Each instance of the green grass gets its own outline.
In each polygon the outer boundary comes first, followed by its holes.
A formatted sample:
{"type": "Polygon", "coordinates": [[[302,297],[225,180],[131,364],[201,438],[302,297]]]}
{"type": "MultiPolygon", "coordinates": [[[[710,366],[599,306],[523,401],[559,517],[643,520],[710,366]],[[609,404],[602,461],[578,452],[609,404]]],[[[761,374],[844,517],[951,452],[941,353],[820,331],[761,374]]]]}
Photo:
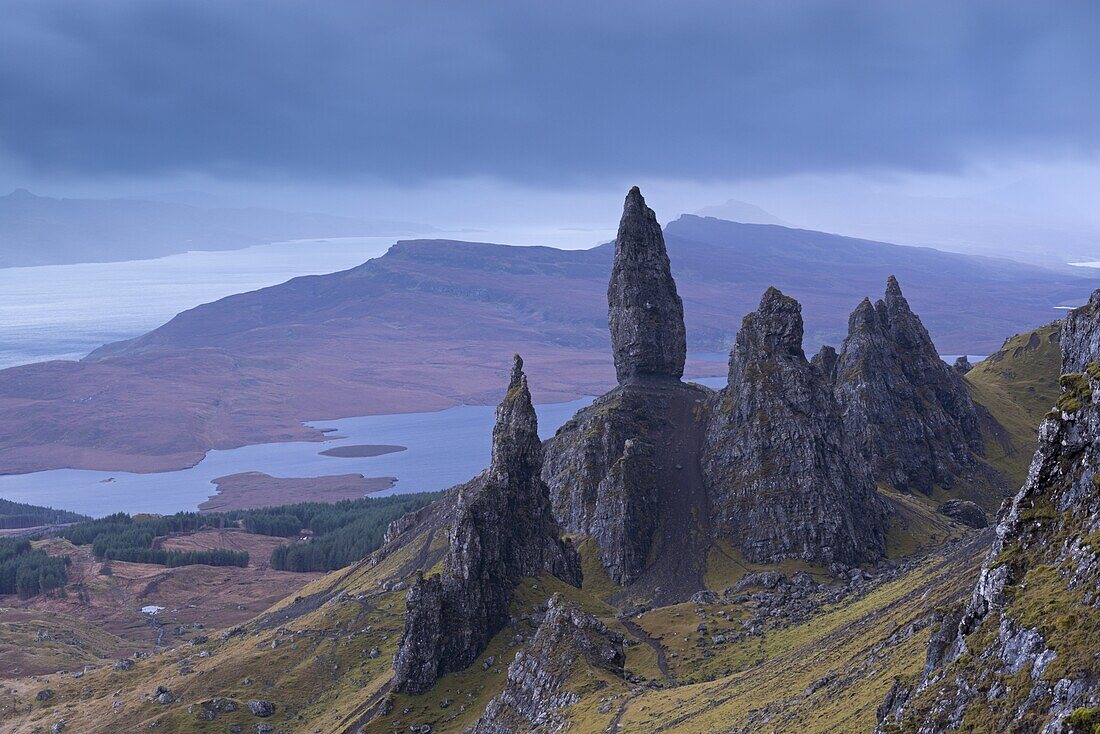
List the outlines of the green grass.
{"type": "Polygon", "coordinates": [[[988,462],[1008,477],[1011,486],[1018,487],[1026,477],[1027,469],[1035,447],[1038,426],[1060,397],[1059,378],[1061,362],[1060,344],[1058,340],[1060,323],[1055,323],[1008,338],[1001,349],[974,367],[965,377],[974,400],[988,412],[994,423],[984,422],[983,431],[988,462]]]}

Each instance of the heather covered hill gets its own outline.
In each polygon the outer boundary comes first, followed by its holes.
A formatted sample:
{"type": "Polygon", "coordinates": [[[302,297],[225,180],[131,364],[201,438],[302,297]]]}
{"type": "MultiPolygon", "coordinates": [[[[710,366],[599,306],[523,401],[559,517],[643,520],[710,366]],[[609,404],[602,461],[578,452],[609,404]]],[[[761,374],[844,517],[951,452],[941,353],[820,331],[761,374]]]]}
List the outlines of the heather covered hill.
{"type": "MultiPolygon", "coordinates": [[[[0,371],[0,473],[64,467],[151,471],[194,465],[209,449],[280,440],[320,439],[300,420],[445,408],[461,403],[490,403],[506,377],[501,367],[518,350],[528,358],[536,403],[602,393],[613,384],[605,299],[613,252],[609,245],[583,251],[424,240],[398,243],[384,256],[338,274],[297,278],[277,286],[230,297],[189,310],[142,337],[100,348],[82,363],[51,362],[0,371]]],[[[820,342],[840,343],[851,309],[867,294],[877,292],[888,275],[897,274],[938,348],[945,352],[991,353],[1004,337],[1049,321],[1057,305],[1083,302],[1098,280],[1001,261],[878,243],[768,225],[746,225],[685,215],[664,229],[683,305],[689,352],[727,352],[743,317],[771,284],[803,303],[807,351],[820,342]]],[[[688,359],[688,376],[725,375],[725,364],[688,359]]]]}

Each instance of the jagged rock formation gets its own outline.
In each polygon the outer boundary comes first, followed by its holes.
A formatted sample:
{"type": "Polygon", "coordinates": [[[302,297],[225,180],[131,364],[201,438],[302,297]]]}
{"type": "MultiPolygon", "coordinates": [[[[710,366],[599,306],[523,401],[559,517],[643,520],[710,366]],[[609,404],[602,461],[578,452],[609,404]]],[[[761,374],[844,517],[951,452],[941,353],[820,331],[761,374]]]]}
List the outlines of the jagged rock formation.
{"type": "Polygon", "coordinates": [[[1069,314],[1062,329],[1063,363],[1068,371],[1062,374],[1059,406],[1040,426],[1038,447],[1024,484],[996,529],[998,533],[970,600],[959,617],[946,617],[929,650],[929,662],[920,681],[900,681],[880,716],[879,732],[913,731],[929,734],[954,730],[1062,733],[1087,730],[1100,720],[1100,502],[1100,290],[1087,305],[1069,314]]]}
{"type": "Polygon", "coordinates": [[[509,667],[505,689],[488,704],[484,713],[473,727],[472,734],[513,734],[517,732],[540,734],[562,731],[565,724],[563,709],[579,701],[580,697],[575,689],[579,681],[570,680],[580,666],[589,666],[594,674],[623,679],[625,657],[622,634],[610,631],[602,622],[556,594],[550,601],[548,610],[529,647],[519,653],[509,667]]]}
{"type": "Polygon", "coordinates": [[[894,276],[888,279],[885,298],[873,305],[865,298],[850,316],[848,333],[835,364],[834,392],[841,407],[845,430],[872,468],[874,479],[903,490],[931,492],[935,485],[950,489],[966,471],[981,470],[978,458],[984,451],[976,410],[960,375],[943,362],[919,318],[911,310],[894,276]]]}
{"type": "Polygon", "coordinates": [[[968,358],[967,355],[962,355],[956,358],[952,366],[954,370],[960,374],[967,374],[973,367],[968,358]]]}
{"type": "Polygon", "coordinates": [[[572,546],[561,539],[561,530],[551,514],[548,489],[540,477],[543,450],[537,433],[537,422],[520,357],[516,356],[506,397],[497,408],[491,465],[484,473],[458,488],[444,576],[419,577],[408,592],[404,634],[394,661],[395,689],[416,694],[426,691],[440,674],[465,668],[481,653],[492,637],[507,623],[513,590],[522,578],[546,572],[579,587],[581,575],[578,556],[572,546]]]}
{"type": "Polygon", "coordinates": [[[627,195],[615,245],[615,256],[608,289],[609,321],[616,373],[620,384],[647,377],[678,379],[682,377],[686,358],[686,336],[682,304],[672,277],[662,231],[654,212],[648,208],[638,188],[634,186],[627,195]]]}
{"type": "Polygon", "coordinates": [[[711,402],[702,467],[717,524],[751,561],[766,562],[792,557],[827,563],[837,561],[849,564],[877,560],[885,554],[885,512],[866,467],[845,444],[839,410],[820,371],[808,362],[802,348],[803,329],[800,304],[772,287],[763,294],[758,310],[745,317],[731,354],[728,385],[711,402]]]}

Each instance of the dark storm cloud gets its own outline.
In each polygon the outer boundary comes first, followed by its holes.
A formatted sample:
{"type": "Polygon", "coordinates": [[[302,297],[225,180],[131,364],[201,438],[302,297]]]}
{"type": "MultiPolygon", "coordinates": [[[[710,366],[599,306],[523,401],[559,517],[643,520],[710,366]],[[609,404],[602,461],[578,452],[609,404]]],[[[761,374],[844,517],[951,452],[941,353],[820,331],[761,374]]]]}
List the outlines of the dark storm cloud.
{"type": "Polygon", "coordinates": [[[862,169],[949,170],[977,154],[1005,155],[1032,150],[1067,153],[1096,151],[1100,126],[1100,13],[1096,2],[873,2],[561,2],[350,2],[247,0],[16,2],[0,1],[0,145],[8,156],[39,171],[86,174],[152,175],[196,171],[220,176],[337,178],[369,176],[408,182],[440,177],[493,176],[533,183],[628,175],[725,179],[796,172],[862,169]]]}

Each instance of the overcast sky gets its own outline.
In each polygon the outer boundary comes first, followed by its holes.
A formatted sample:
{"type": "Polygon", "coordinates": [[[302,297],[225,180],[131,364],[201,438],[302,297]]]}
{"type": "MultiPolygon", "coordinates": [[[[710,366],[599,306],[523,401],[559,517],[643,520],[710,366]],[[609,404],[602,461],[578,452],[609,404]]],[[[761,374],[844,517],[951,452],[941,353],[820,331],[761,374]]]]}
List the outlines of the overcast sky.
{"type": "Polygon", "coordinates": [[[56,195],[127,195],[188,189],[209,192],[224,200],[412,219],[445,226],[509,221],[594,226],[621,200],[624,185],[639,182],[653,191],[663,219],[737,196],[798,224],[855,230],[910,200],[969,198],[987,219],[998,211],[1083,236],[1099,226],[1100,164],[1100,2],[842,2],[618,1],[364,2],[213,0],[0,0],[0,184],[56,195]]]}

